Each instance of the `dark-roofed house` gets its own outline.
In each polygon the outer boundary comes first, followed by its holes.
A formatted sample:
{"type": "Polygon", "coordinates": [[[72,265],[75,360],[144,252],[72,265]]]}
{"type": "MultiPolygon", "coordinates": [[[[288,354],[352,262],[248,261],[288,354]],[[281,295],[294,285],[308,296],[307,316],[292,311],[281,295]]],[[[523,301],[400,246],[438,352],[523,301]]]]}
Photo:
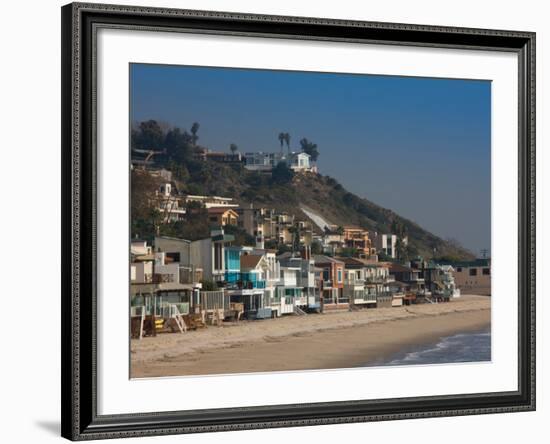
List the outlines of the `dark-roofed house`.
{"type": "Polygon", "coordinates": [[[402,305],[402,300],[409,301],[416,300],[416,296],[429,296],[426,292],[424,277],[421,277],[422,270],[395,263],[390,263],[389,274],[394,277],[395,280],[404,284],[403,291],[404,295],[400,302],[394,297],[394,305],[402,305]]]}

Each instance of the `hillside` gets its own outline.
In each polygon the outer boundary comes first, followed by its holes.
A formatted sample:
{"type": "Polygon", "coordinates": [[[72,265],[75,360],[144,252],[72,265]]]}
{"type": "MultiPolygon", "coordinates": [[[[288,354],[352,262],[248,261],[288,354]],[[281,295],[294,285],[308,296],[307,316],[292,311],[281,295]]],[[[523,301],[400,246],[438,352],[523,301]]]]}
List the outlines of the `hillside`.
{"type": "Polygon", "coordinates": [[[268,207],[293,214],[300,219],[309,219],[301,209],[305,207],[325,220],[337,225],[354,225],[370,230],[386,233],[393,232],[392,227],[399,226],[406,232],[409,238],[409,257],[420,255],[427,258],[432,257],[435,248],[437,257],[450,257],[463,260],[474,258],[471,253],[458,245],[446,241],[422,228],[417,224],[400,216],[394,212],[377,205],[348,191],[332,177],[312,174],[296,174],[288,178],[271,177],[271,174],[252,172],[245,169],[242,164],[227,164],[210,161],[189,160],[183,165],[173,168],[177,186],[180,192],[195,194],[208,194],[232,197],[242,206],[268,207]]]}

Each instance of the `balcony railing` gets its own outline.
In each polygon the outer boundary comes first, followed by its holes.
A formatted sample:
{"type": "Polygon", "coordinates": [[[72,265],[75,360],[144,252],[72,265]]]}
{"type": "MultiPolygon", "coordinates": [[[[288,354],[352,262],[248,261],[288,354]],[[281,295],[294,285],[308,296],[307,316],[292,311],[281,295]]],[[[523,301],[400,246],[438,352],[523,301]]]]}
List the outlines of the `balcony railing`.
{"type": "Polygon", "coordinates": [[[344,280],[344,286],[364,286],[366,281],[365,279],[348,279],[344,280]]]}
{"type": "Polygon", "coordinates": [[[231,287],[241,289],[265,289],[266,285],[265,281],[255,281],[243,280],[239,280],[231,285],[231,287]]]}

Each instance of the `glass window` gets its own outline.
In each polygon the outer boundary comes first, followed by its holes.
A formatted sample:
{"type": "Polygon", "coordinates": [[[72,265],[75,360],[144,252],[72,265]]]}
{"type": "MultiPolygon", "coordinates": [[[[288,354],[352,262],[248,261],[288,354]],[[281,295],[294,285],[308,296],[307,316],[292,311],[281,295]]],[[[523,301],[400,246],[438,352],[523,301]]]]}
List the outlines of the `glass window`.
{"type": "Polygon", "coordinates": [[[490,275],[490,269],[488,268],[483,268],[482,273],[484,275],[490,275]]]}
{"type": "Polygon", "coordinates": [[[477,276],[477,268],[471,268],[469,271],[469,275],[472,276],[477,276]]]}

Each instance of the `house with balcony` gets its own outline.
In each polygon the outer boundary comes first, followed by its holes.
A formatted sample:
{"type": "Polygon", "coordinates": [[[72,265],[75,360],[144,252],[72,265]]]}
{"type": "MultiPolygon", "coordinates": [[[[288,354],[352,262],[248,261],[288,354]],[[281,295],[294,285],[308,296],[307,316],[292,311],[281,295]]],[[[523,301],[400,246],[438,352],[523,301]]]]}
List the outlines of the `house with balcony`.
{"type": "Polygon", "coordinates": [[[247,208],[237,208],[236,211],[239,217],[237,222],[239,227],[243,228],[248,234],[254,237],[257,241],[268,240],[272,238],[274,231],[274,210],[266,208],[255,208],[251,205],[247,208]]]}
{"type": "Polygon", "coordinates": [[[394,277],[389,272],[390,267],[389,263],[381,262],[366,261],[365,268],[366,290],[369,295],[375,294],[377,298],[377,303],[391,295],[390,289],[389,285],[394,281],[394,277]]]}
{"type": "Polygon", "coordinates": [[[222,227],[228,225],[238,226],[238,214],[234,209],[226,207],[211,207],[207,209],[207,214],[209,225],[220,226],[222,227]]]}
{"type": "Polygon", "coordinates": [[[344,297],[348,299],[350,304],[351,305],[368,307],[369,306],[373,307],[376,306],[376,293],[369,296],[366,290],[366,270],[365,261],[358,258],[346,257],[337,258],[345,264],[344,275],[344,282],[343,293],[344,297]]]}
{"type": "MultiPolygon", "coordinates": [[[[269,268],[269,264],[263,254],[255,254],[252,252],[245,252],[241,249],[239,257],[239,266],[240,272],[238,276],[239,278],[236,282],[228,283],[228,290],[231,302],[243,304],[245,317],[252,319],[259,319],[270,318],[272,314],[271,301],[265,291],[267,273],[269,268]]],[[[236,263],[230,266],[233,267],[233,276],[236,277],[235,271],[236,263]]]]}
{"type": "Polygon", "coordinates": [[[190,263],[203,268],[203,279],[215,282],[222,287],[225,279],[225,247],[231,244],[234,240],[234,236],[224,232],[223,228],[211,230],[211,236],[207,238],[194,241],[191,242],[189,247],[190,255],[190,263]]]}
{"type": "Polygon", "coordinates": [[[391,300],[391,296],[389,285],[394,279],[389,273],[389,264],[383,263],[367,259],[352,257],[345,258],[338,258],[345,263],[345,271],[344,294],[353,299],[352,304],[359,306],[373,307],[384,306],[387,300],[391,300]]]}
{"type": "Polygon", "coordinates": [[[389,266],[389,273],[395,280],[401,284],[401,291],[394,294],[394,306],[403,304],[404,303],[413,303],[419,298],[430,298],[431,294],[426,287],[421,269],[414,268],[396,263],[391,263],[389,266]]]}
{"type": "Polygon", "coordinates": [[[276,296],[276,288],[280,281],[280,264],[276,257],[276,250],[253,248],[253,254],[263,255],[267,266],[265,270],[265,287],[264,291],[266,300],[271,304],[272,310],[274,316],[279,316],[278,304],[274,303],[276,296]]]}
{"type": "MultiPolygon", "coordinates": [[[[280,265],[280,276],[279,281],[275,289],[275,297],[272,305],[278,310],[278,314],[282,315],[287,314],[293,314],[297,312],[301,304],[304,300],[302,296],[303,288],[298,285],[298,281],[300,272],[300,267],[296,264],[287,263],[287,266],[280,265]]],[[[305,300],[307,304],[307,297],[305,300]]]]}
{"type": "Polygon", "coordinates": [[[191,203],[201,204],[199,205],[207,209],[214,207],[236,208],[240,205],[234,202],[233,198],[218,196],[192,195],[189,194],[181,196],[181,200],[185,206],[191,203]]]}
{"type": "Polygon", "coordinates": [[[167,182],[162,184],[156,192],[157,209],[161,216],[163,223],[169,223],[185,219],[187,211],[185,207],[181,205],[181,200],[175,187],[169,182],[167,182]]]}
{"type": "Polygon", "coordinates": [[[439,301],[448,301],[453,298],[460,297],[460,289],[457,287],[454,276],[455,270],[451,265],[440,265],[431,261],[425,265],[423,272],[426,288],[432,293],[432,299],[435,299],[439,301]]]}
{"type": "Polygon", "coordinates": [[[139,276],[131,281],[130,292],[130,301],[132,317],[141,317],[142,321],[146,317],[158,320],[162,323],[171,326],[176,330],[183,331],[184,326],[181,316],[189,314],[200,297],[202,273],[201,269],[175,261],[175,255],[162,252],[158,252],[152,255],[153,261],[147,261],[151,266],[153,272],[151,277],[140,281],[139,276]]]}
{"type": "Polygon", "coordinates": [[[285,253],[278,257],[281,267],[285,267],[289,270],[295,270],[296,274],[296,287],[301,289],[300,294],[296,294],[294,301],[295,305],[300,308],[315,311],[320,310],[321,306],[321,294],[315,278],[315,264],[313,259],[308,257],[296,256],[291,253],[285,253]]]}
{"type": "Polygon", "coordinates": [[[358,227],[348,226],[344,226],[342,234],[343,234],[343,241],[344,247],[356,250],[358,255],[363,257],[367,257],[376,254],[376,250],[373,248],[371,240],[370,240],[368,231],[358,227]]]}
{"type": "Polygon", "coordinates": [[[194,241],[164,236],[155,237],[154,246],[155,252],[163,252],[169,260],[182,264],[183,266],[199,268],[202,270],[202,279],[211,281],[222,284],[225,278],[225,247],[231,244],[234,240],[234,236],[224,233],[223,228],[211,230],[211,236],[207,238],[194,241]]]}
{"type": "Polygon", "coordinates": [[[321,307],[322,311],[339,310],[349,310],[349,298],[343,295],[344,283],[344,275],[345,265],[342,261],[329,256],[321,255],[314,255],[314,266],[322,270],[320,274],[321,307]]]}

